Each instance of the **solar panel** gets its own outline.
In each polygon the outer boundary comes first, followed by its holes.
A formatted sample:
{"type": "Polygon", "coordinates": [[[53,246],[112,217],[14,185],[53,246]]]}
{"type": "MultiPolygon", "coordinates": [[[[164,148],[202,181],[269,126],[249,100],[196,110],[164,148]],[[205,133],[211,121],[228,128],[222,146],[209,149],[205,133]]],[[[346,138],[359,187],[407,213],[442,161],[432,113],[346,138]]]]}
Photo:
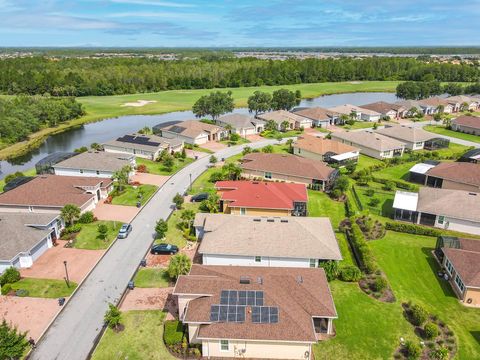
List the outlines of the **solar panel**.
{"type": "Polygon", "coordinates": [[[172,126],[169,130],[169,131],[177,133],[181,133],[182,132],[186,129],[185,127],[177,126],[172,126]]]}
{"type": "Polygon", "coordinates": [[[211,305],[210,321],[215,322],[244,322],[246,317],[246,306],[230,305],[211,305]]]}
{"type": "Polygon", "coordinates": [[[161,143],[150,141],[151,140],[147,137],[141,137],[130,135],[125,135],[122,137],[117,138],[117,141],[129,143],[144,145],[153,146],[159,146],[160,144],[161,143]]]}
{"type": "Polygon", "coordinates": [[[252,323],[278,323],[279,319],[279,314],[278,307],[262,306],[253,306],[252,309],[252,323]]]}

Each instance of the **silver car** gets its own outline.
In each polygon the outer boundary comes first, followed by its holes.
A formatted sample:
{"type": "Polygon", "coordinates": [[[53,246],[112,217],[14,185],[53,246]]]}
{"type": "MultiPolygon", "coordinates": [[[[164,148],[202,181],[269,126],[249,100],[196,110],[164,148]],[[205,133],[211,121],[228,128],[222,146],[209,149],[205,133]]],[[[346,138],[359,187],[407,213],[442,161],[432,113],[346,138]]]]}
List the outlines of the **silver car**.
{"type": "Polygon", "coordinates": [[[120,230],[119,231],[117,238],[123,239],[128,237],[129,234],[132,230],[132,226],[129,224],[123,224],[120,230]]]}

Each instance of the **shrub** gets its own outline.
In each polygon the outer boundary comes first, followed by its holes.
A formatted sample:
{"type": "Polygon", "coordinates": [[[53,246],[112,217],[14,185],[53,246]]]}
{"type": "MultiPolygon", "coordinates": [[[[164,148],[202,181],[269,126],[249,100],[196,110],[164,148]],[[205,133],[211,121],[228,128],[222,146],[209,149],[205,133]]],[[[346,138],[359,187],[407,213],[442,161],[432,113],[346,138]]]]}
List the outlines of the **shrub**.
{"type": "Polygon", "coordinates": [[[7,295],[12,289],[12,285],[7,283],[7,284],[2,285],[1,288],[1,295],[7,295]]]}
{"type": "Polygon", "coordinates": [[[351,230],[349,233],[349,238],[356,253],[365,272],[369,273],[374,273],[378,268],[378,266],[369,247],[359,226],[354,222],[352,222],[351,230]]]}
{"type": "Polygon", "coordinates": [[[0,285],[2,286],[6,284],[11,284],[16,282],[20,280],[20,277],[21,279],[20,273],[17,268],[13,267],[8,267],[1,276],[0,279],[0,285]]]}
{"type": "Polygon", "coordinates": [[[168,320],[170,321],[165,321],[164,326],[164,336],[163,334],[165,344],[168,346],[172,346],[181,343],[183,338],[183,325],[180,321],[174,320],[168,320]]]}
{"type": "Polygon", "coordinates": [[[168,274],[171,279],[176,279],[181,275],[187,275],[191,268],[191,262],[190,258],[186,255],[181,253],[178,253],[171,258],[167,270],[168,274]]]}
{"type": "Polygon", "coordinates": [[[374,189],[368,189],[365,191],[365,195],[370,196],[368,197],[372,197],[375,193],[374,189]]]}
{"type": "Polygon", "coordinates": [[[388,181],[386,182],[385,183],[383,189],[387,191],[392,191],[395,187],[395,183],[392,181],[388,181]]]}
{"type": "Polygon", "coordinates": [[[106,312],[104,316],[104,320],[108,327],[117,329],[120,324],[121,318],[121,312],[118,308],[118,307],[111,303],[109,303],[109,308],[106,312]]]}
{"type": "Polygon", "coordinates": [[[147,170],[147,168],[145,164],[139,164],[141,165],[137,165],[137,172],[141,173],[145,173],[149,172],[147,170]]]}
{"type": "Polygon", "coordinates": [[[27,297],[29,295],[29,291],[25,289],[18,289],[17,291],[16,289],[15,295],[18,297],[27,297]]]}
{"type": "Polygon", "coordinates": [[[184,199],[182,195],[178,193],[173,197],[173,200],[172,200],[175,205],[177,209],[181,209],[184,202],[184,199]]]}
{"type": "Polygon", "coordinates": [[[449,353],[448,348],[444,347],[441,347],[441,348],[434,350],[430,353],[430,358],[433,359],[440,360],[444,360],[448,359],[449,355],[449,353]]]}
{"type": "Polygon", "coordinates": [[[76,233],[80,232],[82,227],[80,223],[77,223],[72,225],[68,227],[67,227],[62,231],[63,235],[69,234],[76,233]]]}
{"type": "Polygon", "coordinates": [[[418,235],[422,235],[436,237],[441,235],[441,231],[436,229],[424,227],[418,225],[406,223],[394,222],[386,222],[385,226],[387,230],[393,230],[391,231],[401,232],[418,235]]]}
{"type": "Polygon", "coordinates": [[[417,359],[419,358],[421,353],[421,349],[419,345],[416,343],[410,340],[409,340],[405,342],[405,351],[408,359],[417,359]]]}
{"type": "Polygon", "coordinates": [[[156,233],[156,237],[157,239],[161,239],[165,237],[165,235],[168,230],[168,223],[164,219],[160,219],[156,222],[155,229],[156,233]]]}
{"type": "Polygon", "coordinates": [[[240,135],[236,133],[231,133],[229,139],[234,142],[241,140],[240,139],[240,135]]]}
{"type": "MultiPolygon", "coordinates": [[[[409,183],[405,181],[401,180],[392,180],[388,179],[380,178],[373,176],[372,179],[375,182],[383,184],[386,186],[387,183],[393,184],[396,188],[403,189],[413,191],[418,191],[419,187],[417,185],[409,183]]],[[[393,186],[392,189],[390,190],[393,190],[393,186]]]]}
{"type": "Polygon", "coordinates": [[[79,217],[78,222],[84,224],[92,223],[93,222],[95,218],[93,213],[92,211],[88,211],[84,213],[79,217]]]}
{"type": "Polygon", "coordinates": [[[213,182],[221,181],[226,179],[226,175],[221,171],[215,171],[210,175],[209,182],[215,183],[213,182]]]}
{"type": "Polygon", "coordinates": [[[337,278],[338,274],[338,262],[336,261],[326,261],[319,264],[324,270],[327,278],[327,281],[331,281],[337,278]]]}
{"type": "Polygon", "coordinates": [[[426,309],[421,306],[417,304],[414,304],[410,309],[410,319],[413,325],[418,326],[420,326],[424,324],[428,318],[429,315],[426,309]]]}
{"type": "Polygon", "coordinates": [[[432,339],[436,338],[439,334],[438,326],[434,323],[430,322],[424,325],[424,334],[426,339],[432,339]]]}
{"type": "Polygon", "coordinates": [[[362,274],[359,268],[353,265],[348,265],[341,268],[340,268],[339,272],[339,276],[340,280],[347,282],[355,282],[360,280],[362,276],[362,274]]]}
{"type": "Polygon", "coordinates": [[[380,276],[376,278],[372,285],[374,291],[378,292],[382,292],[383,290],[387,288],[388,284],[386,279],[384,277],[380,276]]]}
{"type": "Polygon", "coordinates": [[[380,201],[381,200],[377,198],[373,198],[369,201],[369,205],[373,207],[375,207],[379,205],[380,201]]]}

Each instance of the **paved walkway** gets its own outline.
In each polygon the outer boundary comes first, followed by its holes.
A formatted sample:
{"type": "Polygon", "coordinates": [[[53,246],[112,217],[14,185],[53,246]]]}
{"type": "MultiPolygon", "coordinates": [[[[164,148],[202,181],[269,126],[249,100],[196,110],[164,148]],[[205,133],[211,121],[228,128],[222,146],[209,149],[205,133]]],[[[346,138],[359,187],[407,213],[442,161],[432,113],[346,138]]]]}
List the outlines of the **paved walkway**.
{"type": "Polygon", "coordinates": [[[107,204],[99,202],[96,207],[93,211],[95,217],[100,220],[109,220],[118,221],[124,223],[128,223],[132,221],[135,216],[139,213],[140,209],[134,206],[117,205],[107,204]]]}
{"type": "MultiPolygon", "coordinates": [[[[53,360],[55,359],[84,360],[94,345],[96,337],[101,333],[104,313],[108,308],[108,302],[117,303],[138,266],[139,262],[144,258],[154,239],[154,226],[158,218],[167,218],[172,210],[172,199],[176,193],[184,193],[189,185],[189,174],[195,180],[207,167],[209,158],[202,158],[176,173],[152,198],[151,201],[144,206],[136,218],[132,221],[133,229],[127,241],[119,241],[115,242],[63,309],[39,343],[37,349],[33,352],[31,359],[53,360]]],[[[216,154],[217,158],[229,157],[241,152],[244,146],[233,146],[220,151],[216,154]]],[[[269,144],[275,144],[276,140],[265,140],[261,142],[250,144],[252,148],[259,148],[269,144]]]]}

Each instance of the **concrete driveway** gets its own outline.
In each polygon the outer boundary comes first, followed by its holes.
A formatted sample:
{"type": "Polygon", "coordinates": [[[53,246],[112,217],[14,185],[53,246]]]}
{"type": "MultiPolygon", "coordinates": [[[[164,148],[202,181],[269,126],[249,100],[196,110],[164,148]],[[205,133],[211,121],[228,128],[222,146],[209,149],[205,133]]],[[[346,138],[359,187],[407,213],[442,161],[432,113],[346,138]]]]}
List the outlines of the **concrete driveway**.
{"type": "Polygon", "coordinates": [[[227,148],[227,145],[224,144],[219,142],[211,141],[201,145],[201,147],[212,151],[214,152],[227,148]]]}
{"type": "Polygon", "coordinates": [[[63,247],[68,242],[59,240],[57,246],[49,249],[36,260],[32,267],[28,268],[20,269],[21,277],[53,279],[63,279],[65,275],[64,261],[67,261],[67,267],[70,279],[78,284],[82,280],[98,261],[106,250],[86,250],[63,247]]]}
{"type": "Polygon", "coordinates": [[[189,149],[186,149],[186,153],[188,157],[193,158],[197,157],[199,159],[209,156],[208,157],[211,155],[207,153],[206,152],[193,150],[189,149]]]}
{"type": "Polygon", "coordinates": [[[133,218],[137,215],[140,209],[134,206],[130,206],[118,205],[107,204],[100,202],[93,211],[95,217],[100,220],[109,220],[118,221],[123,223],[127,223],[131,222],[133,218]]]}
{"type": "Polygon", "coordinates": [[[171,176],[165,176],[146,173],[137,173],[131,177],[131,181],[137,181],[142,184],[146,184],[155,185],[159,187],[163,185],[167,182],[170,177],[171,176]]]}
{"type": "Polygon", "coordinates": [[[57,299],[50,299],[26,297],[6,296],[0,296],[0,320],[3,319],[17,327],[22,332],[28,331],[27,338],[31,336],[33,339],[38,340],[39,337],[60,309],[57,299]]]}

